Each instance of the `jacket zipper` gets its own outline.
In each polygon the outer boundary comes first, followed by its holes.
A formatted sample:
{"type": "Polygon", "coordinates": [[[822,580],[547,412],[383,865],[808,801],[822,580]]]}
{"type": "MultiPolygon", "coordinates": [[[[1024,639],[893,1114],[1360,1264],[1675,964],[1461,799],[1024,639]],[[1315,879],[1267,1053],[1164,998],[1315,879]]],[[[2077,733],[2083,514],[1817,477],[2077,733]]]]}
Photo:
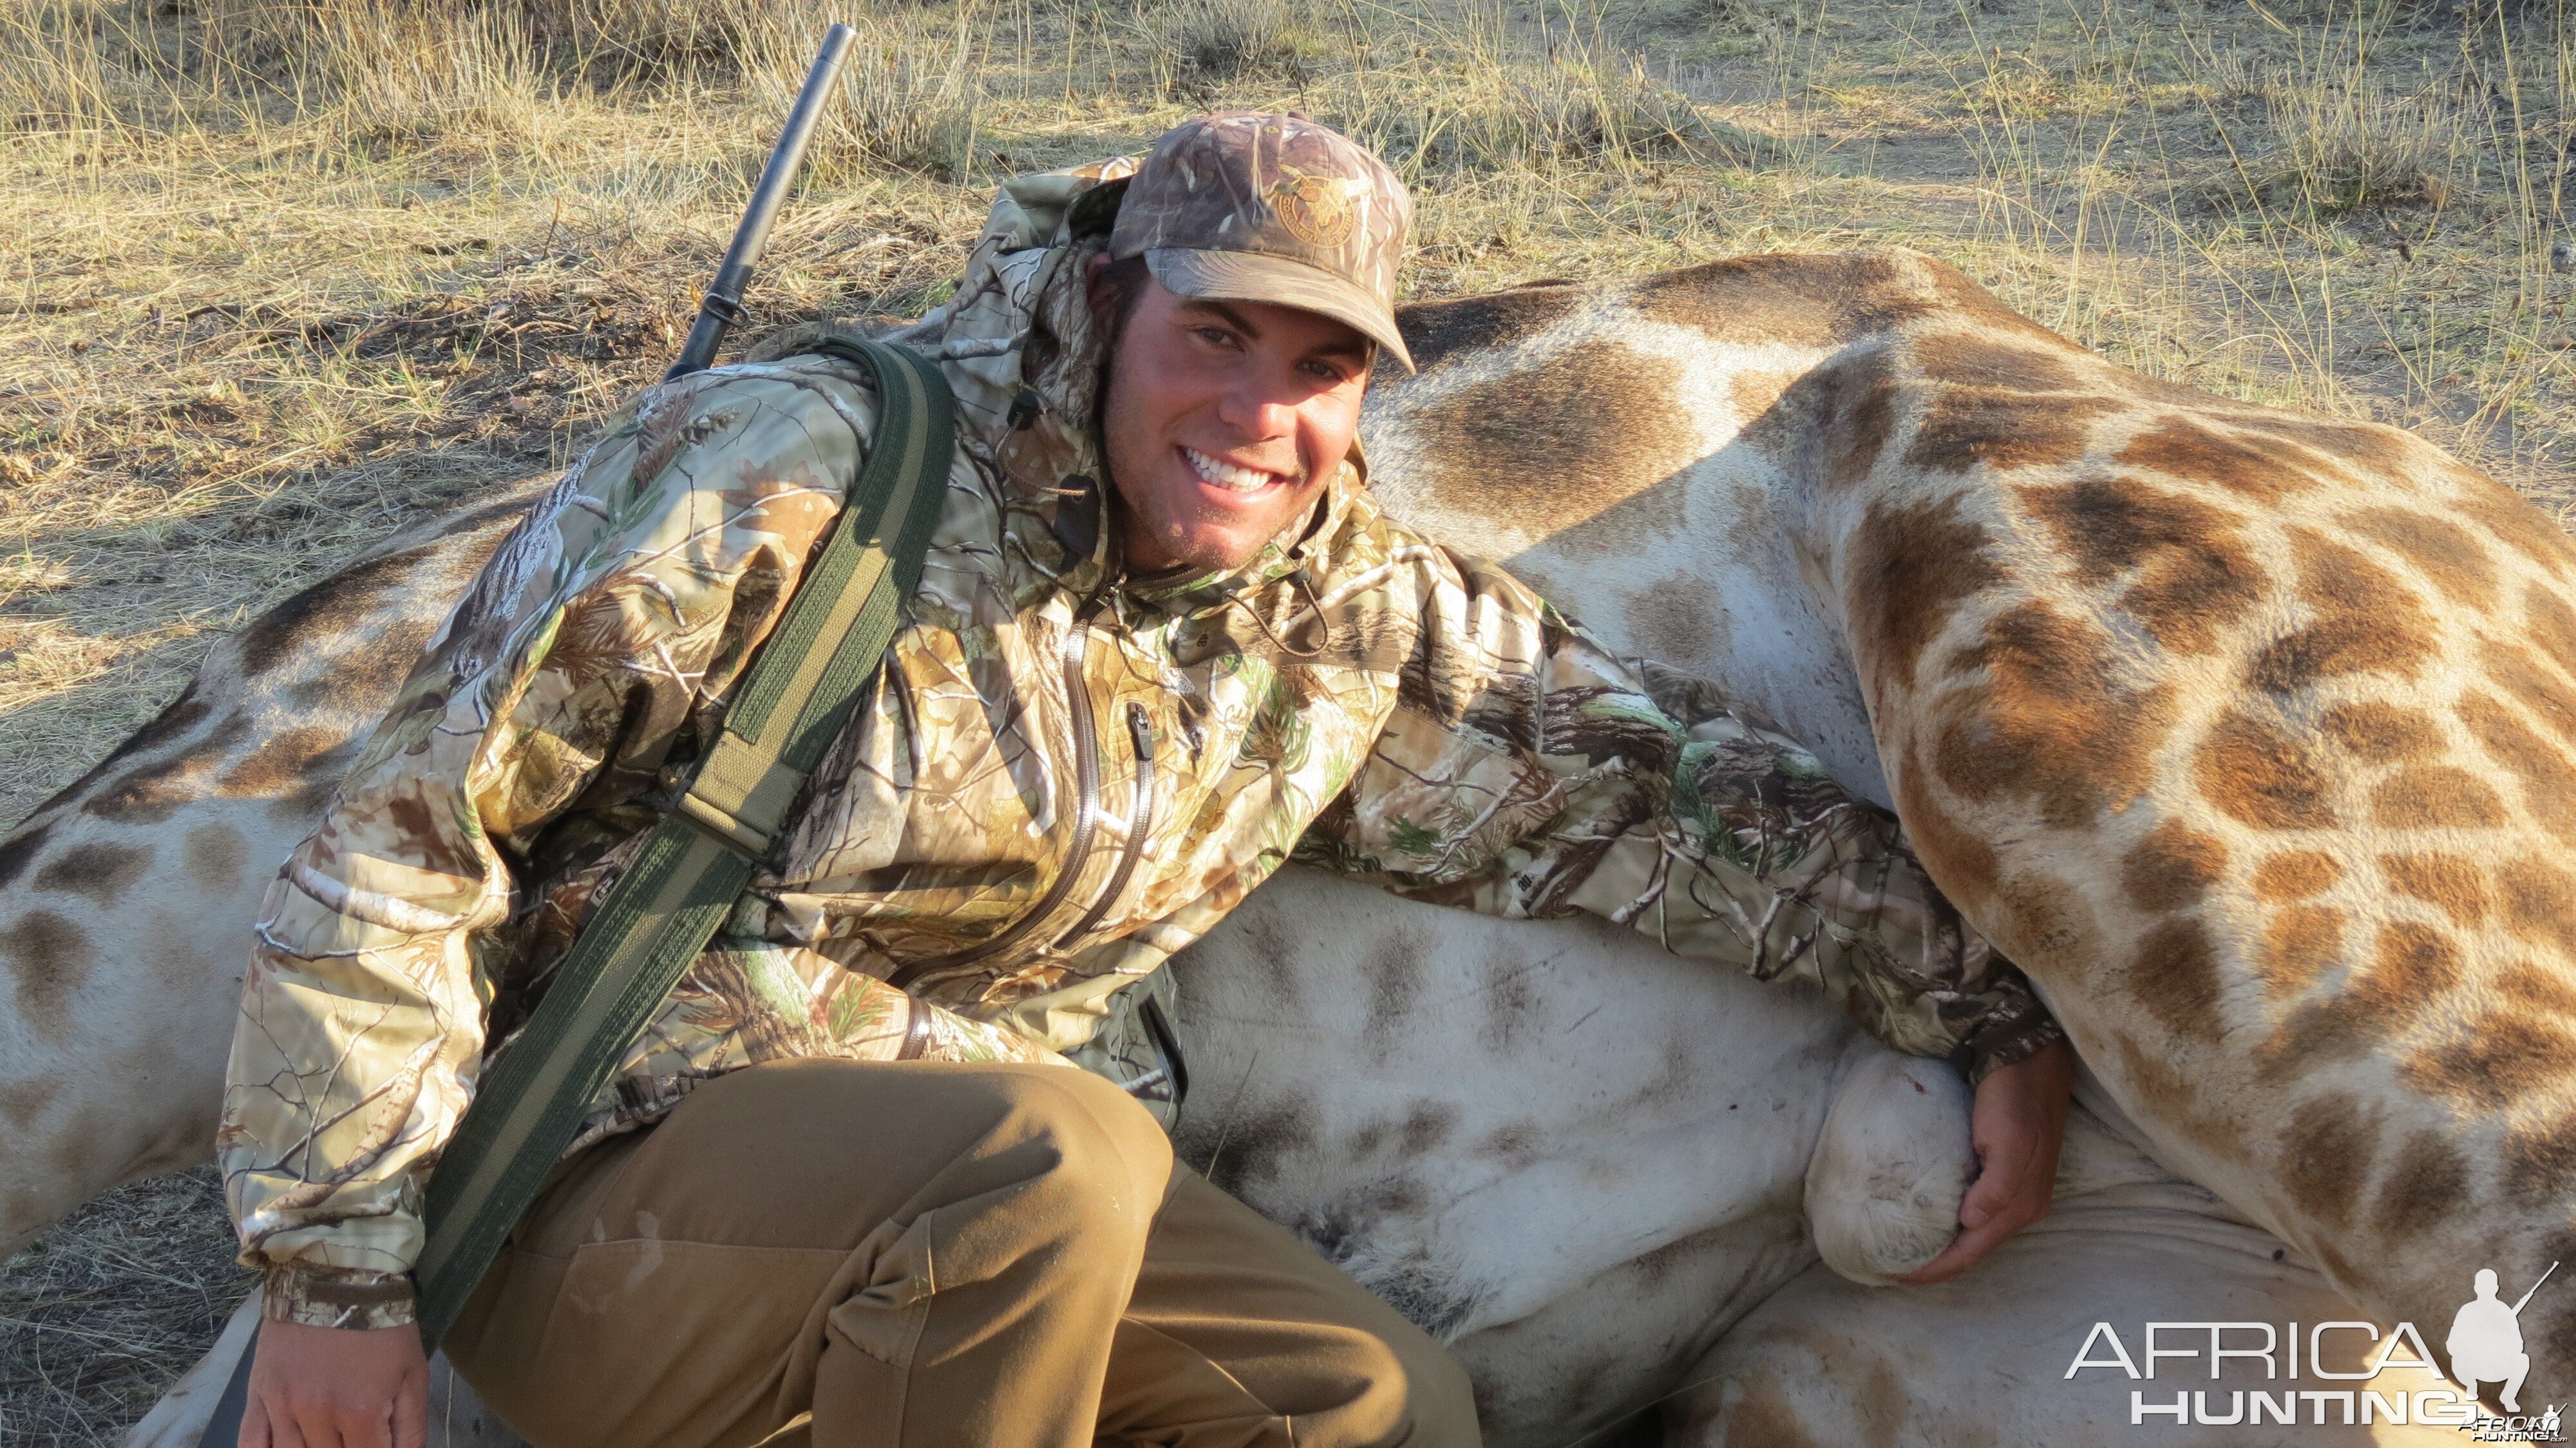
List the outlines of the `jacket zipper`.
{"type": "Polygon", "coordinates": [[[961,950],[904,965],[888,976],[888,983],[902,989],[929,973],[987,959],[1017,945],[1046,921],[1073,891],[1088,859],[1100,818],[1100,761],[1096,714],[1084,672],[1093,620],[1098,611],[1101,596],[1095,594],[1076,615],[1062,647],[1061,666],[1068,692],[1077,771],[1076,817],[1061,873],[1037,903],[997,936],[961,950]]]}
{"type": "Polygon", "coordinates": [[[1055,940],[1053,949],[1063,950],[1092,930],[1115,905],[1125,891],[1140,860],[1153,818],[1156,756],[1156,741],[1149,712],[1142,703],[1130,701],[1125,712],[1135,756],[1136,766],[1127,837],[1118,862],[1102,894],[1079,921],[1055,940]]]}

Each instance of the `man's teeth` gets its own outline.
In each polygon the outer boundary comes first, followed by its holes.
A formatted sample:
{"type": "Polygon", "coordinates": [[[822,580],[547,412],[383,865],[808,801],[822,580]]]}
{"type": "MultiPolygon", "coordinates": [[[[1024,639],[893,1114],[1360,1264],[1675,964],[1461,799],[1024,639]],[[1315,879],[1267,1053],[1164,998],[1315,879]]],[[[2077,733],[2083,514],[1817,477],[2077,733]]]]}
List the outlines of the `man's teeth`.
{"type": "Polygon", "coordinates": [[[1255,491],[1277,480],[1277,475],[1269,472],[1235,466],[1183,445],[1182,450],[1196,472],[1207,482],[1232,491],[1245,492],[1255,491]]]}

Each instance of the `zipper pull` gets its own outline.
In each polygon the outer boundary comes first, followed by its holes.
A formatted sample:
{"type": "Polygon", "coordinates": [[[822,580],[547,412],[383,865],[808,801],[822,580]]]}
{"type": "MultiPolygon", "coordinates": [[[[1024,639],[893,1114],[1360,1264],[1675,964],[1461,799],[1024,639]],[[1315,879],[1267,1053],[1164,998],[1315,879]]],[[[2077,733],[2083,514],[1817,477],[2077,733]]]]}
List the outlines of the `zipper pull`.
{"type": "Polygon", "coordinates": [[[1140,762],[1150,762],[1154,757],[1156,738],[1149,712],[1143,704],[1131,700],[1127,706],[1127,720],[1136,757],[1140,762]]]}

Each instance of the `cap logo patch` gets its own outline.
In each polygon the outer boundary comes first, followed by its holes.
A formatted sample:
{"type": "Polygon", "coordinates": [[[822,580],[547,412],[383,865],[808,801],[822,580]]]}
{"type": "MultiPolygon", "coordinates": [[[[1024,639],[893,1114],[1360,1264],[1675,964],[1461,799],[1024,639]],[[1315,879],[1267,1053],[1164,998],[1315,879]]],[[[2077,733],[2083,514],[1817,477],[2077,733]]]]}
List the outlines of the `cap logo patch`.
{"type": "Polygon", "coordinates": [[[1299,174],[1292,171],[1270,187],[1266,200],[1282,224],[1300,243],[1320,249],[1336,249],[1349,240],[1355,225],[1355,212],[1348,198],[1346,185],[1336,178],[1299,174]]]}

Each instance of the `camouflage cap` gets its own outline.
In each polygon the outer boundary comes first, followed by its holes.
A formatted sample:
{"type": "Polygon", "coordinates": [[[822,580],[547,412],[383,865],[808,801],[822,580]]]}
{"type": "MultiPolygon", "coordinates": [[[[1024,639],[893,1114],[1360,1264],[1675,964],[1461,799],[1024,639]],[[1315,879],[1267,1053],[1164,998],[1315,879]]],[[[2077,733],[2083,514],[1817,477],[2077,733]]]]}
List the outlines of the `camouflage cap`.
{"type": "Polygon", "coordinates": [[[1177,294],[1203,299],[1256,301],[1305,309],[1345,322],[1375,340],[1411,372],[1413,363],[1394,321],[1394,284],[1412,209],[1404,187],[1381,160],[1335,131],[1301,117],[1232,112],[1185,123],[1160,137],[1124,192],[1111,235],[1108,253],[1117,260],[1142,255],[1155,279],[1177,294]]]}

